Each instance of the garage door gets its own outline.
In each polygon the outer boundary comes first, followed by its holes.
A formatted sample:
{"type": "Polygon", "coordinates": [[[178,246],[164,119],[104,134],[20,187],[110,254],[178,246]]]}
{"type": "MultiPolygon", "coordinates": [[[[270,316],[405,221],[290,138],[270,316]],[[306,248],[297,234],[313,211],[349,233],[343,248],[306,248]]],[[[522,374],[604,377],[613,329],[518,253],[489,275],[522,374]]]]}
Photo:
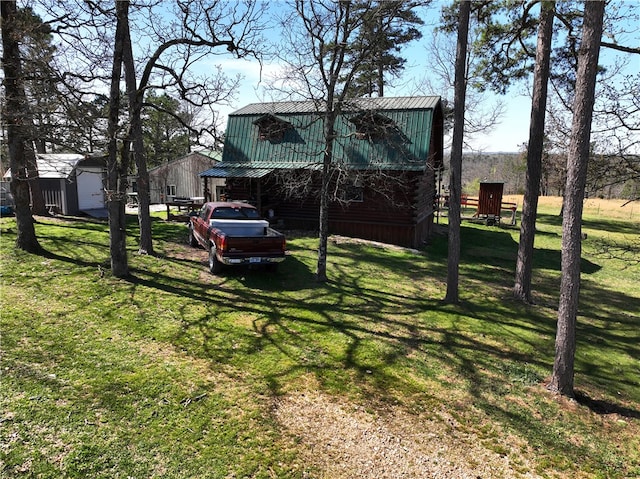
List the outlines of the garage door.
{"type": "Polygon", "coordinates": [[[105,207],[103,188],[102,170],[98,168],[93,169],[89,168],[84,168],[77,171],[78,205],[80,210],[100,209],[105,207]]]}

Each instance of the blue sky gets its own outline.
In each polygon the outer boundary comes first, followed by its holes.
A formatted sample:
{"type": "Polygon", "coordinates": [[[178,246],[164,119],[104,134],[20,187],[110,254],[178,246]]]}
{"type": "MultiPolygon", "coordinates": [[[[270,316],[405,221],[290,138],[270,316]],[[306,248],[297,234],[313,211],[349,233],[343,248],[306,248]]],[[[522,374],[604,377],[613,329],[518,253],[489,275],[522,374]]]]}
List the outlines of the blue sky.
{"type": "MultiPolygon", "coordinates": [[[[530,108],[530,99],[526,96],[518,93],[514,87],[503,99],[507,107],[504,115],[493,131],[471,141],[474,148],[486,151],[494,151],[515,152],[520,150],[520,146],[527,141],[529,124],[530,108]]],[[[225,71],[231,74],[239,73],[245,76],[233,107],[219,107],[220,112],[224,116],[245,105],[251,103],[269,101],[268,97],[261,91],[260,72],[257,64],[239,60],[229,60],[224,63],[225,71]]],[[[386,96],[407,96],[419,94],[441,95],[441,92],[417,92],[415,86],[410,83],[397,88],[393,88],[386,92],[386,96]]],[[[408,77],[420,76],[424,74],[424,68],[417,64],[406,72],[408,77]]],[[[266,65],[263,69],[263,76],[267,76],[271,73],[277,71],[277,65],[266,65]]]]}
{"type": "MultiPolygon", "coordinates": [[[[471,146],[475,149],[487,151],[503,151],[512,152],[519,151],[521,145],[527,141],[530,110],[530,101],[519,86],[515,87],[503,98],[506,108],[505,112],[499,123],[492,131],[470,141],[471,146]]],[[[428,53],[426,43],[430,35],[432,25],[439,20],[440,8],[439,4],[448,2],[437,1],[420,16],[425,20],[423,39],[412,43],[402,54],[407,60],[404,77],[398,81],[395,87],[388,87],[385,96],[435,95],[452,97],[452,92],[426,91],[422,85],[428,70],[428,53]]],[[[254,61],[227,59],[222,64],[224,71],[230,75],[240,74],[243,78],[233,106],[219,108],[224,122],[229,113],[249,103],[271,101],[264,91],[268,78],[277,73],[279,66],[270,62],[262,66],[262,82],[260,82],[260,66],[254,61]]],[[[218,58],[215,64],[221,64],[218,58]]]]}
{"type": "MultiPolygon", "coordinates": [[[[467,141],[473,149],[489,152],[515,152],[521,150],[523,144],[527,142],[531,107],[528,91],[531,81],[514,84],[506,94],[500,97],[504,104],[505,110],[497,125],[493,129],[467,141]]],[[[407,58],[407,65],[403,79],[397,82],[395,87],[387,88],[385,96],[436,95],[452,97],[452,91],[425,91],[424,87],[420,87],[429,71],[429,54],[426,45],[429,39],[432,26],[439,20],[440,4],[449,2],[439,0],[421,16],[425,21],[422,39],[413,43],[401,53],[407,58]]],[[[226,115],[250,103],[270,101],[264,90],[268,78],[277,73],[279,66],[273,63],[263,64],[262,75],[264,81],[260,82],[260,66],[254,61],[228,59],[223,62],[224,71],[231,75],[241,74],[243,78],[236,100],[231,107],[221,107],[220,111],[226,124],[226,115]]],[[[631,44],[640,44],[640,27],[632,24],[629,29],[633,32],[631,44]]],[[[635,59],[629,66],[629,73],[636,74],[640,71],[640,59],[635,59]]],[[[611,51],[601,50],[601,59],[605,62],[613,57],[611,51]]],[[[489,94],[486,99],[488,105],[498,97],[489,94]]],[[[275,2],[279,7],[284,3],[275,2]]],[[[215,63],[220,64],[219,58],[215,63]]]]}

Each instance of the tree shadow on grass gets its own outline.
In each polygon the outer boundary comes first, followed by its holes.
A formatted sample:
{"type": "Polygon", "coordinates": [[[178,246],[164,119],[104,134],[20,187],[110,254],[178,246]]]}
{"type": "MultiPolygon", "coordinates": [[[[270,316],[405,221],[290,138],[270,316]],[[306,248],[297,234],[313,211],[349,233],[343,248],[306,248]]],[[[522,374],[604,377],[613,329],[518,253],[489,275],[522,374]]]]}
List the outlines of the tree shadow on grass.
{"type": "MultiPolygon", "coordinates": [[[[514,278],[518,247],[518,243],[513,238],[512,234],[496,228],[478,228],[462,227],[461,268],[470,265],[469,272],[475,280],[487,279],[482,273],[482,267],[487,266],[487,274],[492,275],[493,271],[488,267],[493,266],[501,267],[510,273],[508,279],[512,284],[514,278]]],[[[533,257],[533,269],[544,269],[556,271],[561,271],[561,250],[542,248],[534,248],[533,257]]],[[[581,272],[587,274],[594,274],[600,270],[601,266],[585,258],[581,258],[581,272]]]]}
{"type": "MultiPolygon", "coordinates": [[[[182,239],[183,224],[153,223],[159,244],[175,241],[180,247],[169,246],[158,273],[138,265],[127,280],[131,290],[129,307],[141,315],[138,324],[117,326],[135,328],[140,335],[156,335],[157,319],[149,310],[146,296],[170,296],[176,301],[162,304],[177,325],[165,341],[189,355],[206,360],[210,368],[248,382],[258,392],[279,396],[308,376],[326,390],[394,404],[400,399],[409,410],[415,398],[445,408],[467,407],[469,403],[490,420],[527,439],[536,434],[531,443],[573,460],[584,452],[560,445],[553,435],[557,422],[552,416],[548,421],[538,421],[536,404],[523,408],[506,398],[521,394],[523,384],[535,384],[551,370],[556,319],[547,311],[503,300],[496,289],[511,287],[517,245],[511,233],[495,228],[464,230],[462,270],[466,287],[476,281],[486,297],[470,296],[460,305],[445,305],[439,300],[446,275],[446,251],[421,255],[391,253],[360,245],[330,245],[328,283],[315,283],[313,271],[316,252],[308,246],[295,248],[276,273],[229,268],[221,277],[208,274],[204,249],[194,255],[182,239]],[[461,407],[452,402],[442,405],[442,390],[465,397],[461,407]],[[393,276],[393,281],[372,288],[368,275],[393,276]],[[437,284],[432,289],[408,288],[406,284],[437,284]]],[[[584,310],[589,322],[579,322],[577,368],[586,392],[580,405],[637,420],[636,396],[627,400],[635,384],[611,370],[611,364],[580,353],[595,340],[600,348],[637,358],[640,352],[632,334],[621,337],[606,327],[613,311],[638,302],[623,293],[610,293],[590,281],[584,291],[584,310]],[[603,399],[589,399],[601,387],[603,399]],[[623,390],[623,396],[616,401],[616,390],[623,390]]],[[[98,265],[76,247],[85,239],[88,249],[100,246],[78,228],[75,236],[52,235],[53,258],[85,266],[98,265]]],[[[536,250],[536,268],[547,269],[540,277],[557,279],[560,262],[560,251],[536,250]]],[[[634,323],[630,316],[621,323],[626,329],[634,323]]],[[[595,271],[598,265],[586,264],[595,271]]]]}
{"type": "Polygon", "coordinates": [[[155,241],[174,242],[183,244],[187,244],[188,240],[188,232],[187,223],[181,222],[169,222],[157,217],[152,217],[151,219],[153,239],[155,241]]]}
{"type": "MultiPolygon", "coordinates": [[[[367,275],[392,271],[407,284],[443,283],[446,272],[446,257],[428,258],[424,255],[392,254],[359,245],[333,245],[330,252],[332,282],[317,284],[312,273],[313,251],[308,248],[295,248],[276,274],[258,271],[229,270],[224,277],[195,276],[175,273],[176,268],[206,268],[204,262],[168,254],[164,260],[172,264],[158,273],[134,268],[128,282],[132,285],[131,302],[136,302],[136,289],[141,286],[175,296],[181,305],[175,307],[181,328],[173,340],[177,346],[210,360],[213,368],[220,364],[252,369],[254,374],[261,375],[274,394],[279,394],[290,380],[311,372],[325,388],[335,387],[337,373],[344,383],[392,400],[397,389],[426,394],[413,378],[397,373],[410,370],[423,381],[435,380],[446,367],[452,377],[459,377],[471,396],[482,400],[495,382],[494,374],[503,374],[507,364],[518,375],[522,365],[529,365],[539,371],[548,371],[553,352],[554,320],[547,312],[491,297],[456,306],[447,305],[418,288],[408,288],[385,284],[379,290],[368,286],[367,275]],[[269,358],[277,365],[268,370],[253,365],[269,358]],[[185,297],[199,312],[184,306],[185,297]],[[239,322],[241,318],[248,318],[248,323],[239,322]]],[[[512,277],[512,259],[517,246],[510,233],[498,229],[465,231],[465,240],[475,251],[465,251],[464,262],[473,268],[464,272],[472,279],[482,281],[490,292],[492,285],[509,285],[512,277]],[[486,268],[497,263],[498,269],[486,268]]],[[[614,310],[639,301],[622,293],[604,291],[596,284],[589,284],[585,295],[588,317],[606,322],[614,310]]],[[[632,334],[623,338],[599,324],[580,324],[579,342],[599,340],[602,348],[615,349],[634,358],[640,355],[639,347],[632,334]]],[[[580,358],[579,368],[612,396],[621,379],[593,358],[580,358]]],[[[50,258],[85,266],[96,266],[100,264],[75,253],[78,236],[57,235],[53,244],[59,253],[49,253],[50,258]]],[[[161,225],[167,240],[181,235],[181,225],[161,225]]],[[[615,407],[616,401],[610,400],[608,408],[615,407]]],[[[628,383],[627,392],[635,385],[628,383]]]]}
{"type": "MultiPolygon", "coordinates": [[[[132,284],[161,289],[166,292],[204,302],[215,304],[215,310],[241,310],[244,314],[255,315],[259,318],[258,323],[266,321],[261,327],[256,323],[255,329],[263,332],[262,339],[268,338],[273,327],[287,331],[292,329],[288,323],[307,324],[311,327],[328,328],[337,334],[351,338],[350,352],[346,353],[345,366],[364,371],[375,366],[368,364],[358,364],[356,359],[360,334],[413,346],[419,346],[420,327],[408,321],[389,320],[389,316],[397,315],[399,306],[403,309],[402,314],[413,315],[444,308],[439,301],[422,298],[407,298],[400,292],[396,293],[371,290],[360,286],[367,273],[360,271],[350,276],[345,269],[340,269],[341,274],[333,281],[323,284],[316,283],[308,261],[300,261],[293,255],[285,260],[276,274],[260,271],[230,268],[223,277],[212,277],[212,285],[205,285],[198,281],[182,281],[177,284],[164,274],[136,272],[136,276],[130,279],[132,284]],[[306,294],[300,299],[293,299],[286,294],[292,291],[300,291],[306,294]],[[385,327],[408,330],[406,337],[391,331],[384,331],[385,327]]],[[[342,261],[357,263],[366,259],[376,261],[366,249],[361,247],[349,247],[335,252],[336,256],[343,255],[342,261]]],[[[411,258],[400,256],[396,258],[380,260],[384,267],[405,272],[412,263],[411,258]]],[[[193,321],[188,317],[183,318],[185,327],[205,328],[211,319],[206,314],[193,321]]],[[[441,335],[451,337],[451,333],[441,329],[441,335]]],[[[420,272],[413,263],[414,269],[411,274],[416,275],[420,272]]],[[[471,348],[476,351],[482,349],[478,344],[471,348]]],[[[290,339],[298,338],[294,334],[290,339]]]]}
{"type": "MultiPolygon", "coordinates": [[[[637,234],[637,225],[629,221],[602,218],[602,219],[583,218],[582,223],[582,229],[592,229],[604,231],[608,231],[614,233],[637,234]]],[[[537,215],[537,223],[543,224],[542,223],[558,227],[562,227],[562,217],[558,215],[540,214],[537,215]]]]}
{"type": "Polygon", "coordinates": [[[575,400],[580,404],[588,408],[593,412],[600,415],[616,414],[622,417],[629,418],[640,419],[640,410],[617,404],[609,400],[597,399],[590,397],[587,393],[580,390],[575,390],[575,400]]]}
{"type": "MultiPolygon", "coordinates": [[[[475,228],[463,232],[463,275],[486,296],[474,295],[459,305],[445,305],[439,300],[446,275],[446,251],[416,255],[391,253],[357,245],[331,245],[328,284],[317,284],[313,277],[314,252],[308,247],[294,249],[275,275],[261,271],[230,270],[221,278],[206,273],[206,252],[194,259],[179,248],[167,248],[166,264],[153,260],[148,264],[158,271],[148,271],[145,266],[132,269],[132,276],[126,280],[123,306],[132,311],[138,321],[119,322],[117,313],[108,314],[114,302],[99,302],[121,288],[115,280],[93,297],[96,304],[105,306],[105,321],[114,321],[114,327],[144,336],[166,335],[161,339],[185,354],[206,360],[210,368],[244,382],[257,392],[278,395],[312,376],[321,389],[397,404],[400,399],[408,409],[421,400],[433,406],[433,411],[473,407],[483,416],[552,456],[579,460],[591,451],[556,437],[559,419],[552,412],[542,420],[536,394],[524,391],[550,371],[556,322],[552,312],[504,300],[495,290],[511,286],[516,245],[511,233],[500,230],[475,228]],[[370,274],[389,275],[393,280],[373,284],[367,280],[370,274]],[[464,398],[459,405],[442,397],[450,389],[453,396],[464,398]],[[159,316],[166,315],[171,324],[158,328],[159,316]],[[437,284],[431,289],[417,286],[437,284]]],[[[627,311],[638,306],[638,299],[621,292],[606,291],[593,281],[585,281],[578,330],[577,367],[582,395],[577,402],[601,414],[612,413],[637,420],[638,387],[627,371],[621,374],[614,369],[616,357],[640,358],[637,316],[615,317],[617,311],[627,311]],[[589,347],[611,353],[612,360],[603,362],[601,356],[582,354],[589,347]]],[[[95,256],[101,237],[86,236],[87,230],[65,226],[69,234],[52,234],[50,258],[83,266],[96,266],[95,256]],[[88,250],[77,250],[84,240],[88,250]]],[[[558,278],[559,252],[544,249],[537,267],[548,266],[540,277],[547,283],[558,278]]],[[[181,241],[182,225],[153,223],[161,241],[181,241]]]]}
{"type": "MultiPolygon", "coordinates": [[[[305,292],[304,298],[297,300],[283,295],[279,288],[265,288],[258,276],[238,279],[251,289],[235,288],[232,298],[217,296],[210,313],[194,318],[184,318],[183,334],[193,327],[202,334],[204,348],[215,362],[231,361],[236,354],[223,344],[216,344],[216,335],[208,329],[221,327],[217,315],[221,311],[241,310],[243,315],[253,316],[253,335],[244,352],[261,355],[267,349],[273,348],[288,359],[282,363],[295,365],[268,373],[268,380],[276,395],[287,378],[301,371],[314,371],[320,379],[335,369],[354,372],[361,379],[378,385],[378,393],[385,395],[384,390],[394,382],[403,381],[386,372],[386,367],[398,362],[405,363],[413,351],[428,355],[461,370],[468,379],[469,387],[476,388],[484,382],[479,371],[491,367],[497,357],[518,361],[535,362],[534,357],[510,347],[498,350],[487,335],[474,336],[440,324],[443,315],[454,314],[467,315],[463,308],[445,305],[439,300],[418,296],[408,297],[401,291],[381,291],[361,286],[366,273],[356,270],[350,275],[345,268],[339,278],[324,284],[315,283],[307,265],[302,262],[291,262],[288,258],[280,272],[297,277],[298,291],[305,292]],[[324,335],[345,346],[337,355],[316,344],[316,334],[324,335]],[[384,352],[370,356],[371,344],[376,344],[384,352]]],[[[493,328],[502,321],[505,313],[488,306],[484,309],[476,308],[474,314],[483,320],[492,319],[493,328]]],[[[366,248],[350,246],[334,252],[334,256],[345,255],[344,261],[358,261],[359,256],[367,253],[366,248]]],[[[405,272],[409,257],[384,258],[385,267],[405,272]]],[[[531,327],[540,328],[542,323],[534,322],[531,327]]],[[[505,325],[516,321],[516,313],[505,325]]],[[[432,366],[421,365],[425,372],[432,366]]],[[[422,281],[429,276],[423,272],[422,281]]]]}
{"type": "MultiPolygon", "coordinates": [[[[204,283],[200,280],[179,280],[171,274],[172,267],[158,274],[134,269],[127,281],[135,288],[142,286],[196,302],[204,306],[204,314],[194,317],[185,312],[180,318],[182,326],[175,343],[199,356],[198,347],[214,364],[225,363],[237,366],[238,353],[248,355],[240,362],[246,366],[266,354],[282,357],[280,362],[287,365],[262,374],[273,393],[278,394],[292,377],[311,372],[328,388],[335,379],[335,371],[340,370],[345,378],[353,374],[363,388],[382,397],[393,396],[389,391],[414,388],[413,380],[388,372],[391,366],[410,367],[426,378],[438,377],[438,364],[447,364],[453,374],[462,376],[470,394],[480,400],[495,381],[486,372],[504,373],[507,364],[517,375],[524,363],[542,371],[549,369],[555,329],[553,319],[520,305],[483,301],[455,306],[445,305],[438,299],[416,296],[407,298],[404,293],[390,288],[380,291],[362,286],[366,272],[342,267],[338,278],[325,284],[316,284],[308,262],[288,257],[275,275],[262,271],[230,270],[225,277],[211,277],[212,283],[204,283]],[[253,318],[251,331],[246,331],[233,320],[220,320],[218,312],[241,312],[253,318]],[[344,347],[335,351],[317,341],[322,336],[344,347]],[[194,337],[188,331],[194,328],[199,331],[200,345],[188,344],[194,337]],[[230,334],[235,338],[235,349],[220,338],[230,334]],[[303,292],[303,297],[293,298],[287,294],[293,291],[303,292]],[[469,321],[478,323],[469,330],[469,321]]],[[[396,257],[382,254],[372,259],[370,249],[350,245],[334,249],[333,255],[349,261],[372,261],[381,267],[405,272],[419,281],[427,281],[433,272],[421,271],[415,257],[401,255],[396,257]]],[[[598,325],[579,323],[579,342],[597,340],[604,349],[614,348],[634,357],[640,353],[637,342],[630,336],[622,337],[598,325]]],[[[578,368],[609,392],[623,379],[610,373],[606,365],[592,364],[581,358],[578,368]]],[[[596,284],[589,284],[586,295],[590,317],[607,319],[609,308],[595,300],[603,294],[596,284]]],[[[637,411],[610,400],[589,400],[585,393],[584,405],[614,412],[626,417],[637,417],[637,411]]],[[[94,266],[98,263],[49,253],[47,257],[84,266],[94,266]]],[[[608,301],[620,307],[630,304],[630,298],[621,293],[612,295],[609,291],[608,301]]],[[[167,261],[184,262],[175,267],[207,267],[204,263],[168,257],[167,261]]]]}

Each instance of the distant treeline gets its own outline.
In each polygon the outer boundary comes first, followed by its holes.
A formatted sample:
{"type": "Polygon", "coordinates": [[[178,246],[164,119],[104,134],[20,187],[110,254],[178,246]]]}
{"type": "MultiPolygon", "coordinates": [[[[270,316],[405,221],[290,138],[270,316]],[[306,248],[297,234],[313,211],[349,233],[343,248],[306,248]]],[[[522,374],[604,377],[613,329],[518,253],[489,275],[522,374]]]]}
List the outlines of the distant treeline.
{"type": "MultiPolygon", "coordinates": [[[[462,181],[463,193],[473,196],[478,195],[480,182],[486,181],[499,182],[504,182],[504,194],[523,194],[525,188],[526,166],[526,156],[525,152],[513,153],[466,152],[463,156],[462,181]]],[[[640,178],[637,173],[621,166],[629,163],[629,158],[623,159],[609,157],[602,155],[595,155],[590,163],[589,179],[587,185],[587,195],[591,197],[632,199],[640,196],[640,178]]],[[[566,156],[549,154],[544,157],[541,185],[541,195],[546,196],[562,196],[565,182],[565,172],[566,156]]],[[[442,186],[445,189],[449,183],[446,169],[442,186]]],[[[638,165],[637,157],[632,163],[638,165]]]]}

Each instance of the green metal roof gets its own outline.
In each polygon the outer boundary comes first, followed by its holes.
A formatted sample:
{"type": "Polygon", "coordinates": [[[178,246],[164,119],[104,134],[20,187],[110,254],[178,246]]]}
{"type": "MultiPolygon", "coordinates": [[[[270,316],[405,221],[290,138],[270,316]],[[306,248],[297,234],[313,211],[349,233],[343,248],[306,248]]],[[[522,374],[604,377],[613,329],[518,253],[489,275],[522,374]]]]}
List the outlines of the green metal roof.
{"type": "MultiPolygon", "coordinates": [[[[314,168],[321,164],[325,147],[322,116],[313,102],[253,103],[231,114],[228,121],[222,160],[216,167],[201,174],[201,176],[236,177],[260,177],[275,169],[314,168]],[[292,124],[280,141],[260,140],[256,120],[268,114],[292,124]]],[[[433,125],[435,108],[440,108],[440,97],[416,97],[386,98],[358,99],[349,104],[337,119],[335,127],[337,136],[334,145],[334,162],[341,163],[350,168],[368,170],[374,169],[420,171],[426,167],[433,125]],[[396,128],[384,139],[360,139],[356,134],[356,126],[351,120],[364,112],[373,112],[392,121],[396,128]]]]}
{"type": "MultiPolygon", "coordinates": [[[[389,110],[435,109],[439,106],[440,100],[440,96],[412,96],[408,97],[376,97],[358,98],[350,100],[343,105],[343,111],[348,112],[360,112],[368,110],[374,110],[378,111],[389,110]]],[[[257,103],[249,104],[230,114],[233,115],[263,115],[267,114],[276,115],[281,115],[301,113],[312,113],[324,111],[324,102],[300,101],[287,101],[285,102],[277,102],[257,103]]]]}

